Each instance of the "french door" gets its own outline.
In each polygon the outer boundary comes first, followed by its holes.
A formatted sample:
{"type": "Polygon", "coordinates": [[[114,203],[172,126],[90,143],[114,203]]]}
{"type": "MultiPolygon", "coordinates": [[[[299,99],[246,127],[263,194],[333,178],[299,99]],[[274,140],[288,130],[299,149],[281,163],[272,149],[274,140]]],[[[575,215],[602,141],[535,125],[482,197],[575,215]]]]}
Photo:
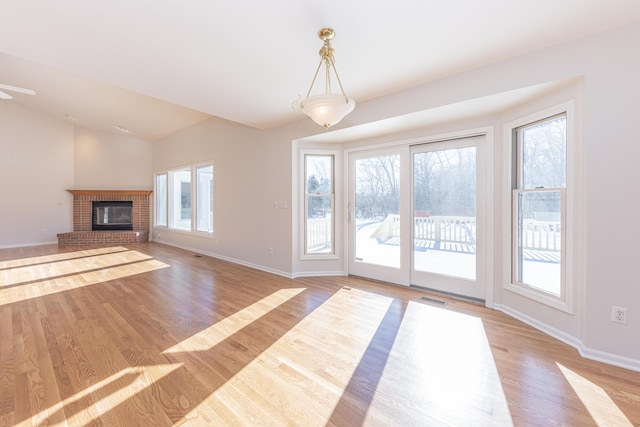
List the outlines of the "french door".
{"type": "Polygon", "coordinates": [[[412,285],[484,300],[486,291],[485,273],[486,261],[486,229],[487,187],[484,136],[475,137],[398,147],[382,151],[369,150],[349,153],[349,273],[356,275],[408,286],[412,285]]]}
{"type": "Polygon", "coordinates": [[[369,151],[353,153],[349,156],[349,200],[348,204],[349,254],[349,273],[360,276],[403,285],[409,285],[410,251],[405,241],[408,231],[407,221],[403,220],[408,214],[409,197],[408,188],[409,177],[408,172],[409,152],[406,146],[397,149],[369,151]]]}

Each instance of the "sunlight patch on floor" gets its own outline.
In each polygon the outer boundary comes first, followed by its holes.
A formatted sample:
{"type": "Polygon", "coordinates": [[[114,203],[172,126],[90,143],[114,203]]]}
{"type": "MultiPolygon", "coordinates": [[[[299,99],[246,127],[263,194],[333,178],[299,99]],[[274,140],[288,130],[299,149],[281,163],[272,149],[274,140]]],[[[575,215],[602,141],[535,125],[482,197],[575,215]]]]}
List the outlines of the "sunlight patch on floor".
{"type": "Polygon", "coordinates": [[[49,419],[58,412],[64,411],[67,406],[73,408],[79,404],[83,409],[65,417],[68,426],[90,425],[101,416],[113,408],[135,398],[143,391],[159,380],[182,366],[182,364],[165,364],[141,367],[128,367],[102,380],[90,385],[72,396],[51,406],[30,418],[18,423],[15,427],[26,427],[34,425],[50,425],[49,419]],[[89,407],[84,407],[85,403],[79,403],[88,400],[93,401],[89,407]]]}
{"type": "Polygon", "coordinates": [[[555,363],[582,402],[595,422],[599,426],[609,426],[614,425],[620,427],[632,427],[633,425],[611,398],[603,388],[597,385],[580,375],[560,364],[555,363]]]}
{"type": "Polygon", "coordinates": [[[212,325],[198,333],[165,350],[163,353],[175,353],[197,351],[205,351],[210,349],[250,324],[297,295],[307,289],[305,288],[291,288],[289,289],[281,289],[255,303],[212,325]]]}
{"type": "Polygon", "coordinates": [[[509,426],[513,424],[506,398],[481,319],[475,317],[420,303],[410,301],[365,421],[364,425],[386,425],[399,422],[389,417],[398,412],[414,414],[416,420],[437,425],[490,425],[509,426]],[[401,382],[414,398],[398,401],[394,396],[384,392],[385,388],[401,382]]]}
{"type": "Polygon", "coordinates": [[[0,306],[22,301],[27,299],[40,297],[96,284],[169,267],[169,265],[136,251],[127,251],[103,255],[99,255],[71,260],[41,264],[31,267],[20,267],[7,269],[0,272],[0,306]]]}
{"type": "Polygon", "coordinates": [[[66,260],[59,260],[25,266],[16,267],[0,270],[0,288],[27,283],[39,280],[45,280],[83,272],[152,259],[150,256],[136,251],[121,252],[95,255],[66,260]]]}
{"type": "MultiPolygon", "coordinates": [[[[247,425],[258,423],[265,425],[286,425],[291,419],[304,426],[325,426],[342,395],[393,299],[354,289],[342,289],[313,311],[201,403],[205,406],[224,407],[226,415],[232,418],[213,420],[221,425],[231,425],[235,422],[242,422],[247,425]],[[272,391],[267,394],[258,393],[255,389],[272,391]]],[[[191,411],[198,411],[198,406],[191,411]]]]}
{"type": "Polygon", "coordinates": [[[0,270],[18,267],[49,263],[91,256],[119,252],[128,251],[127,248],[120,246],[108,247],[85,250],[69,252],[59,253],[49,255],[45,255],[36,257],[22,258],[4,261],[0,261],[0,270]]]}

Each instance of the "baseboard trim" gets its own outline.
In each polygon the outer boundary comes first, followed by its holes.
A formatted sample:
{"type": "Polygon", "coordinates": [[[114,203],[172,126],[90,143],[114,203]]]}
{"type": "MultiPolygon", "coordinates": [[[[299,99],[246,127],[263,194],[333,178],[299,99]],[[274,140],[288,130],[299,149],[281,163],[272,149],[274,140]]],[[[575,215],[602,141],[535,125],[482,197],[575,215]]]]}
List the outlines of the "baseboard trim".
{"type": "Polygon", "coordinates": [[[57,245],[59,241],[55,240],[54,241],[40,242],[11,245],[2,245],[1,244],[0,249],[8,249],[24,247],[40,246],[49,245],[57,245]]]}
{"type": "MultiPolygon", "coordinates": [[[[541,331],[576,349],[583,358],[588,359],[637,372],[640,372],[640,360],[630,358],[586,347],[581,340],[560,330],[511,308],[500,304],[495,304],[494,309],[500,311],[541,331]]],[[[263,266],[231,258],[217,254],[159,240],[154,240],[155,242],[176,247],[234,263],[270,273],[293,279],[300,277],[327,276],[344,276],[345,272],[308,272],[292,274],[273,269],[263,266]]]]}
{"type": "Polygon", "coordinates": [[[640,373],[640,360],[625,357],[610,353],[584,347],[582,348],[578,348],[578,350],[583,357],[592,360],[635,371],[640,373]]]}
{"type": "Polygon", "coordinates": [[[320,271],[312,272],[314,271],[310,272],[299,272],[292,275],[292,278],[318,277],[324,277],[329,276],[334,277],[338,276],[342,277],[347,275],[345,272],[341,271],[320,271]]]}
{"type": "Polygon", "coordinates": [[[593,349],[586,347],[581,340],[540,321],[511,308],[503,305],[496,304],[494,308],[543,332],[559,340],[564,343],[573,347],[578,351],[581,356],[587,359],[638,372],[640,372],[640,360],[618,355],[611,353],[593,349]]]}
{"type": "Polygon", "coordinates": [[[182,249],[218,259],[234,263],[235,264],[241,265],[265,272],[278,275],[287,278],[292,279],[294,278],[292,274],[260,265],[251,263],[211,252],[202,250],[171,242],[158,239],[154,239],[151,241],[158,243],[182,249]]]}

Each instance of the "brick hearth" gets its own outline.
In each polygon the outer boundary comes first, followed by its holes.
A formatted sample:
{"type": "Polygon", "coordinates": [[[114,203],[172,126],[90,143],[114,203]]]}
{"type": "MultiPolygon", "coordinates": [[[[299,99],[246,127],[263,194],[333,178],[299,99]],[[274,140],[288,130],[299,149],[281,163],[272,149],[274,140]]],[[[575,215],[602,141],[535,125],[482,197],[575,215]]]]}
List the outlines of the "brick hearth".
{"type": "Polygon", "coordinates": [[[59,245],[110,245],[140,243],[147,242],[149,235],[149,222],[150,190],[66,190],[73,194],[73,231],[57,235],[59,245]],[[132,201],[132,213],[133,231],[92,231],[92,201],[132,201]]]}

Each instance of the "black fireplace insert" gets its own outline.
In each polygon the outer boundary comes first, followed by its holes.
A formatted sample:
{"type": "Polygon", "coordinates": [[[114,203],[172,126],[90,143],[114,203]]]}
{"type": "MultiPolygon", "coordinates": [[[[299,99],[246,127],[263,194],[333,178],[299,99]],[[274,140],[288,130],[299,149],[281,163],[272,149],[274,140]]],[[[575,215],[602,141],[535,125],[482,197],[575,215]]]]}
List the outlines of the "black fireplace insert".
{"type": "Polygon", "coordinates": [[[132,213],[133,201],[92,201],[92,231],[118,230],[133,230],[132,213]]]}

